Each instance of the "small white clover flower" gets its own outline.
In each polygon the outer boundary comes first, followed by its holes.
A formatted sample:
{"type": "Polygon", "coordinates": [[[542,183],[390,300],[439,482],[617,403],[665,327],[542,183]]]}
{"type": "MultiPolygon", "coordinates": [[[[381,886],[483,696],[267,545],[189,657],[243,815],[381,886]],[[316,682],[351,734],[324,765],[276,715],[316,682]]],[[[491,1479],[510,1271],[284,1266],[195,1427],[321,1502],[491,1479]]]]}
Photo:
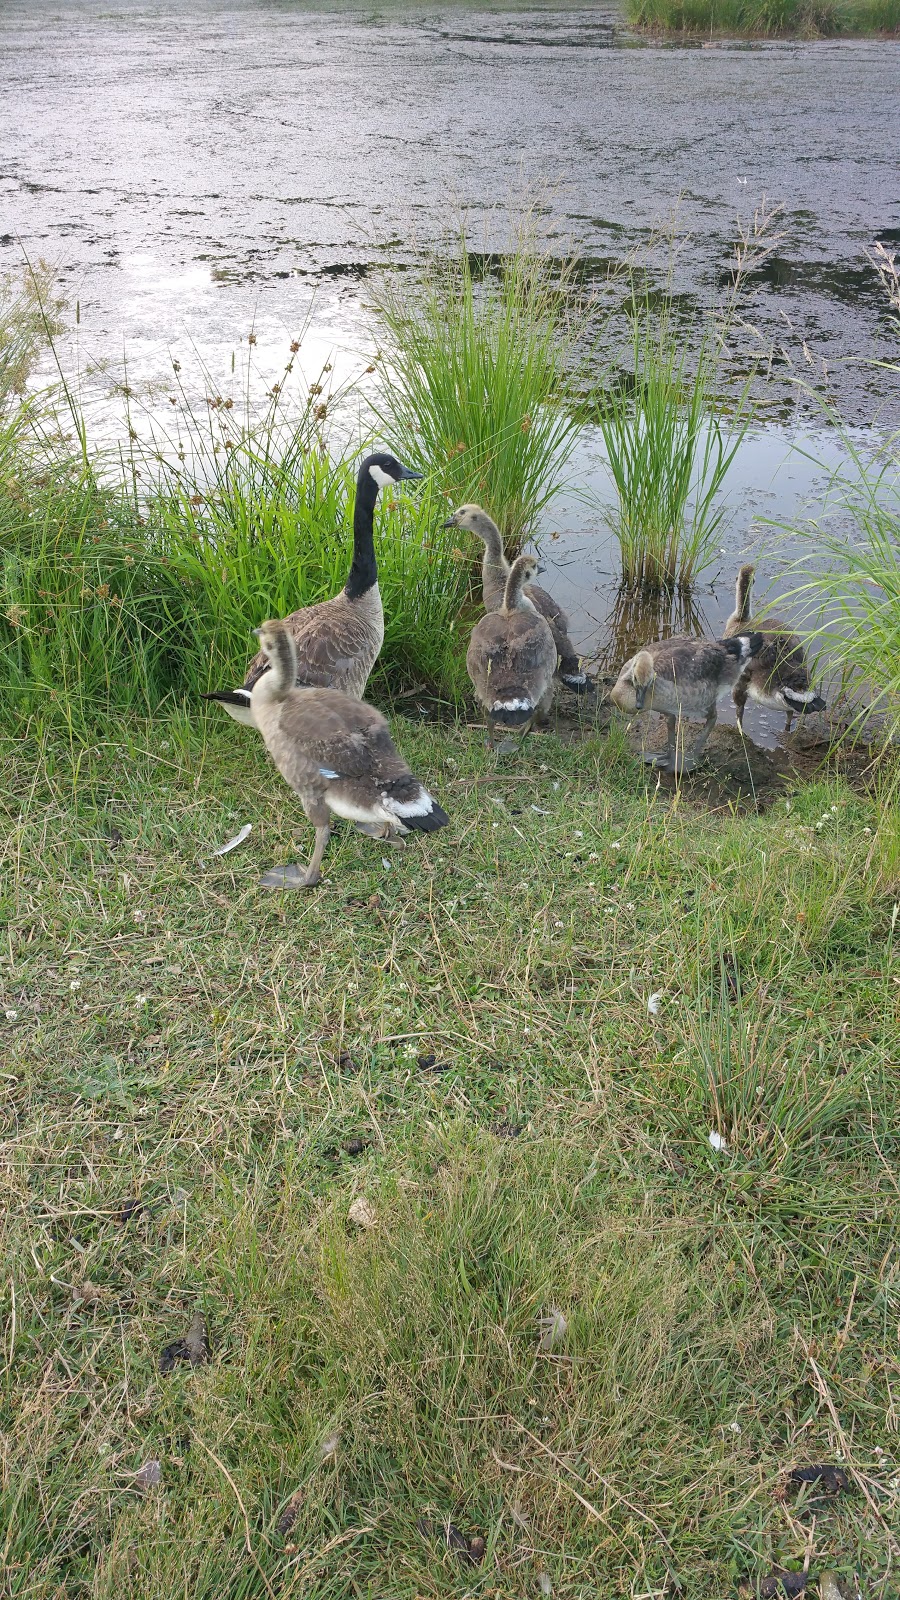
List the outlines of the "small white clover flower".
{"type": "Polygon", "coordinates": [[[75,992],[81,988],[81,982],[77,978],[70,981],[69,988],[71,992],[75,992]]]}
{"type": "Polygon", "coordinates": [[[12,1021],[16,1020],[18,1016],[18,1011],[14,1009],[10,1008],[5,1010],[5,1016],[7,1020],[12,1021]]]}
{"type": "Polygon", "coordinates": [[[151,996],[148,994],[137,994],[135,1003],[139,1006],[143,1006],[149,1003],[151,996]]]}
{"type": "Polygon", "coordinates": [[[614,850],[618,850],[622,847],[619,841],[611,841],[610,848],[614,850]]]}
{"type": "Polygon", "coordinates": [[[564,922],[560,920],[556,920],[553,925],[557,928],[564,928],[564,922]]]}

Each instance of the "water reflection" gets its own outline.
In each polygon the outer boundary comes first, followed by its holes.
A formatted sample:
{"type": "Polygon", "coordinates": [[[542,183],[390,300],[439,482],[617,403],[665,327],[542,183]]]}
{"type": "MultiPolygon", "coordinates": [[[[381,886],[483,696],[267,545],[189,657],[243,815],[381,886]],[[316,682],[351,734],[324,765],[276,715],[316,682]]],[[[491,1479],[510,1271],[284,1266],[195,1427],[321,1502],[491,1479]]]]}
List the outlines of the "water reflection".
{"type": "Polygon", "coordinates": [[[635,590],[622,586],[615,591],[612,606],[603,624],[604,642],[598,659],[604,670],[617,669],[645,643],[680,634],[698,636],[709,633],[710,627],[699,597],[679,591],[674,592],[635,590]]]}

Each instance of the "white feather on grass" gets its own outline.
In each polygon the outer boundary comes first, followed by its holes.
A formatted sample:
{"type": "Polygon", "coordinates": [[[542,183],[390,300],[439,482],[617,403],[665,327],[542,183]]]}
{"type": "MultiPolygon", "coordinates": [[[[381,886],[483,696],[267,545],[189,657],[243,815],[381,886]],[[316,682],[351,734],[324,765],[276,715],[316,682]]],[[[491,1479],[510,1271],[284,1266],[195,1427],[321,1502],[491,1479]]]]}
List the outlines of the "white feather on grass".
{"type": "Polygon", "coordinates": [[[538,1321],[539,1339],[538,1348],[540,1352],[548,1353],[565,1338],[568,1327],[567,1322],[561,1311],[551,1306],[549,1313],[539,1316],[538,1321]]]}
{"type": "Polygon", "coordinates": [[[239,832],[225,843],[211,852],[212,857],[221,857],[231,852],[243,843],[249,836],[252,831],[252,824],[248,824],[242,826],[239,832]]]}

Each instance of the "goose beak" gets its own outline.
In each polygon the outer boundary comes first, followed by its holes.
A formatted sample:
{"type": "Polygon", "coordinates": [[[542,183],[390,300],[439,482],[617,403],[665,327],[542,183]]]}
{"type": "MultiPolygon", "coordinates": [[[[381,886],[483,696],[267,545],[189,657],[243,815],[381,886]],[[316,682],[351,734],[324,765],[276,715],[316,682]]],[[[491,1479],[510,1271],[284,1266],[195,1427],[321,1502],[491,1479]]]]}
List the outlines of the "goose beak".
{"type": "Polygon", "coordinates": [[[647,690],[646,685],[634,685],[636,710],[641,711],[644,706],[647,690]]]}
{"type": "Polygon", "coordinates": [[[445,529],[456,528],[458,525],[456,515],[454,514],[447,519],[441,526],[445,529]]]}
{"type": "Polygon", "coordinates": [[[425,475],[401,465],[400,468],[400,481],[417,481],[423,479],[425,475]]]}
{"type": "Polygon", "coordinates": [[[539,564],[536,568],[536,575],[542,575],[545,573],[546,569],[543,564],[539,564]]]}
{"type": "Polygon", "coordinates": [[[258,627],[251,630],[253,635],[258,638],[261,636],[262,629],[258,627]]]}

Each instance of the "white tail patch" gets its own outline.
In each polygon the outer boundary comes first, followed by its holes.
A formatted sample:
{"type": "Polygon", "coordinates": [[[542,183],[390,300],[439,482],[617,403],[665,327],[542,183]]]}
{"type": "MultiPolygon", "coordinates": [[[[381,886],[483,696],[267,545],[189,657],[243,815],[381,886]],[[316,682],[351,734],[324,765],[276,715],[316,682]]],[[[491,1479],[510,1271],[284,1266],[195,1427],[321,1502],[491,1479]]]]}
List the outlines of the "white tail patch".
{"type": "Polygon", "coordinates": [[[574,673],[567,673],[562,675],[564,682],[571,685],[584,685],[587,681],[586,674],[582,673],[572,674],[574,673]]]}
{"type": "Polygon", "coordinates": [[[332,769],[320,765],[319,769],[319,773],[325,778],[329,780],[335,780],[339,778],[340,774],[332,769]]]}
{"type": "Polygon", "coordinates": [[[819,701],[820,697],[815,690],[801,691],[785,687],[782,691],[783,698],[790,704],[797,707],[804,707],[815,701],[819,701]]]}
{"type": "Polygon", "coordinates": [[[414,800],[403,802],[399,801],[385,793],[382,794],[382,803],[386,809],[400,818],[409,817],[426,816],[431,813],[434,803],[432,798],[424,789],[420,789],[414,800]]]}
{"type": "Polygon", "coordinates": [[[496,700],[493,704],[491,708],[494,712],[503,710],[514,711],[534,710],[534,701],[526,698],[517,698],[509,700],[496,700]]]}

